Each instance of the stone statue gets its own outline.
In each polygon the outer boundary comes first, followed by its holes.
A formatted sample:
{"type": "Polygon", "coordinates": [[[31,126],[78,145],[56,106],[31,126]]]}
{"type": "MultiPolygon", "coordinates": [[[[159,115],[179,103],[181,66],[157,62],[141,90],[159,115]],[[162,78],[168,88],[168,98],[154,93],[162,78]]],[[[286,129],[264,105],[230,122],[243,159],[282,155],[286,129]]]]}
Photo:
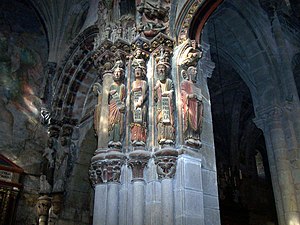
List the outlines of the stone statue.
{"type": "Polygon", "coordinates": [[[133,81],[131,89],[131,112],[132,116],[131,123],[131,141],[134,146],[145,146],[146,142],[147,134],[147,104],[148,86],[147,81],[144,80],[146,75],[146,71],[145,62],[142,58],[136,58],[133,60],[134,74],[135,80],[133,81]]]}
{"type": "Polygon", "coordinates": [[[70,141],[69,137],[65,136],[61,136],[60,139],[60,147],[59,147],[57,152],[56,153],[55,164],[54,177],[53,192],[60,192],[64,191],[65,183],[65,182],[67,178],[65,174],[66,174],[68,164],[69,154],[69,149],[70,141]]]}
{"type": "Polygon", "coordinates": [[[180,86],[182,106],[183,120],[183,128],[185,144],[192,146],[199,147],[201,146],[200,136],[202,129],[203,111],[203,107],[201,90],[196,84],[197,68],[193,66],[189,66],[187,70],[182,70],[182,75],[184,80],[182,81],[180,86]]]}
{"type": "Polygon", "coordinates": [[[166,145],[174,144],[175,136],[174,120],[173,105],[173,96],[174,88],[172,80],[167,77],[170,69],[169,58],[165,56],[161,55],[161,57],[158,57],[158,61],[156,66],[156,70],[158,79],[155,86],[154,91],[155,100],[156,104],[156,113],[157,135],[157,140],[160,145],[168,144],[166,145]]]}
{"type": "Polygon", "coordinates": [[[166,24],[169,20],[170,1],[154,0],[143,0],[137,7],[137,20],[138,28],[139,32],[143,32],[146,37],[153,37],[159,33],[165,31],[167,28],[167,24],[166,24]]]}
{"type": "Polygon", "coordinates": [[[108,99],[109,111],[109,117],[108,119],[109,123],[108,127],[109,135],[109,140],[108,147],[112,147],[121,148],[123,144],[121,143],[124,130],[124,125],[125,101],[126,94],[125,90],[125,86],[122,82],[124,78],[124,70],[122,67],[123,61],[118,61],[115,66],[114,70],[113,77],[114,82],[110,86],[108,99]]]}
{"type": "Polygon", "coordinates": [[[102,87],[100,83],[96,82],[93,86],[93,92],[97,97],[97,105],[95,106],[94,113],[94,129],[97,135],[99,134],[99,126],[100,122],[101,108],[102,96],[102,92],[101,94],[102,87]]]}

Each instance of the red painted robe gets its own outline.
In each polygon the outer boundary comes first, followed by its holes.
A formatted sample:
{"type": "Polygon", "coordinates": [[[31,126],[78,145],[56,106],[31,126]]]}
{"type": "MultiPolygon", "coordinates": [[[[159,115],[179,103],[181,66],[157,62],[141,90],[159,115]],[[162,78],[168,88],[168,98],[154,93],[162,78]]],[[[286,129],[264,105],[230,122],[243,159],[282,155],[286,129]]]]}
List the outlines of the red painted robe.
{"type": "Polygon", "coordinates": [[[188,130],[189,129],[191,129],[196,132],[200,130],[202,121],[202,105],[200,101],[196,98],[188,98],[189,93],[190,94],[197,94],[194,92],[195,86],[194,82],[189,81],[185,80],[181,83],[181,94],[182,106],[183,116],[184,124],[183,122],[184,128],[184,132],[188,130]]]}

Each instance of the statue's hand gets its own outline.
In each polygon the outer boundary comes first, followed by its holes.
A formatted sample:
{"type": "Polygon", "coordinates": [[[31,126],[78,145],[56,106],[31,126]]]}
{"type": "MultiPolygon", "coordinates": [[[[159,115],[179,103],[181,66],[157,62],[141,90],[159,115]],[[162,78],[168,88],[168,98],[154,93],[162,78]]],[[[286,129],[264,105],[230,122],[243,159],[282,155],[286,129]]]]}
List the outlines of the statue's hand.
{"type": "Polygon", "coordinates": [[[125,106],[126,105],[122,104],[119,109],[119,111],[123,113],[124,111],[125,113],[125,106]]]}
{"type": "Polygon", "coordinates": [[[191,99],[197,98],[198,97],[194,94],[188,94],[188,98],[191,99]]]}
{"type": "Polygon", "coordinates": [[[114,95],[117,91],[116,90],[112,90],[108,93],[110,93],[110,95],[114,95]]]}

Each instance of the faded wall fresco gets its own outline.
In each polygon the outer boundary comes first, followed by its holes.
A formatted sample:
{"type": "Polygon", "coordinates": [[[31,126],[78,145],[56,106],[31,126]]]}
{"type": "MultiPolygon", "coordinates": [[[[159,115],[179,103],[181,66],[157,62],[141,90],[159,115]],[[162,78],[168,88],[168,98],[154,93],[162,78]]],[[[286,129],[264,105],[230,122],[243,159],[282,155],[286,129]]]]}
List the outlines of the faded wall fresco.
{"type": "Polygon", "coordinates": [[[21,1],[9,1],[5,0],[0,2],[1,13],[0,16],[0,153],[9,158],[24,169],[26,174],[23,178],[24,187],[20,199],[19,205],[18,218],[17,224],[34,224],[36,219],[34,215],[35,205],[35,199],[38,195],[39,174],[41,158],[46,141],[46,130],[41,125],[39,121],[39,113],[42,103],[41,96],[44,76],[43,67],[45,65],[48,53],[47,39],[42,27],[37,18],[37,16],[32,8],[21,1]],[[26,204],[26,208],[21,206],[26,204]]]}

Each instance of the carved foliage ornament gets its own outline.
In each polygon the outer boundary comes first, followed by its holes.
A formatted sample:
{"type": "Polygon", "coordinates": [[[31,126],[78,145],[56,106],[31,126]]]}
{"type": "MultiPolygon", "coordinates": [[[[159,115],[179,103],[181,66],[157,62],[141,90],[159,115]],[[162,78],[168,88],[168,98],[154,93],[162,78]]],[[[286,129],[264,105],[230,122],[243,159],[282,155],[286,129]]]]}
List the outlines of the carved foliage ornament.
{"type": "Polygon", "coordinates": [[[132,169],[132,173],[134,181],[135,180],[143,179],[143,175],[144,169],[147,165],[148,161],[148,159],[130,159],[128,162],[129,165],[132,169]]]}
{"type": "Polygon", "coordinates": [[[162,179],[173,178],[176,172],[176,163],[177,157],[175,156],[160,156],[156,158],[155,159],[155,163],[157,166],[157,172],[159,179],[162,179]]]}
{"type": "Polygon", "coordinates": [[[92,163],[91,167],[89,171],[91,181],[93,186],[97,184],[105,183],[110,182],[120,182],[121,168],[124,163],[124,161],[119,159],[109,159],[105,160],[100,160],[93,163],[92,163]]]}

